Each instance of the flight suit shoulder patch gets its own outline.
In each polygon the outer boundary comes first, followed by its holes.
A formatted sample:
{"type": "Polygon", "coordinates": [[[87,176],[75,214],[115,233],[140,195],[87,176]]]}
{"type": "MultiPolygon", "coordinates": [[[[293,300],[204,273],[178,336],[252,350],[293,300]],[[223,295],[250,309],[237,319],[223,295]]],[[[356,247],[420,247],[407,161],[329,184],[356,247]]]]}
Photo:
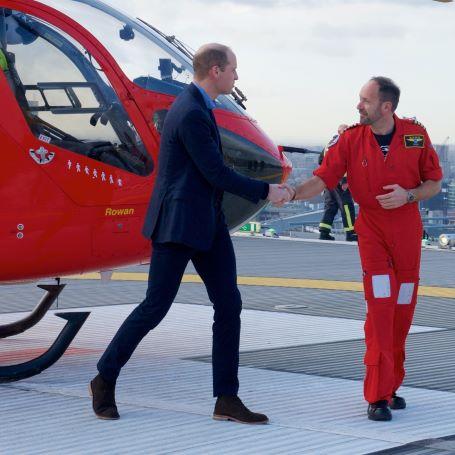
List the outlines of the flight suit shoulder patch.
{"type": "Polygon", "coordinates": [[[426,130],[425,126],[421,123],[415,118],[404,118],[402,119],[409,123],[414,125],[418,125],[419,126],[425,130],[426,130]]]}
{"type": "Polygon", "coordinates": [[[329,148],[335,145],[338,141],[340,136],[338,134],[334,136],[333,137],[329,142],[324,150],[324,155],[326,154],[329,148]]]}
{"type": "Polygon", "coordinates": [[[404,142],[405,148],[424,148],[425,144],[425,140],[424,135],[418,134],[406,134],[408,135],[404,135],[404,142]]]}

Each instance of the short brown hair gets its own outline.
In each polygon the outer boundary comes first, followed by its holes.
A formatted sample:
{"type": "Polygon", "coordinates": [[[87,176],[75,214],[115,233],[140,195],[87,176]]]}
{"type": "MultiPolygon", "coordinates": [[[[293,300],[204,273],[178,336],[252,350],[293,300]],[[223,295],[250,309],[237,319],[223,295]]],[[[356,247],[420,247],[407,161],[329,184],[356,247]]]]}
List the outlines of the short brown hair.
{"type": "Polygon", "coordinates": [[[208,74],[210,69],[214,66],[219,66],[223,72],[228,62],[228,53],[231,49],[224,45],[216,43],[211,43],[204,45],[198,49],[193,58],[193,67],[195,75],[198,79],[204,79],[208,74]]]}
{"type": "Polygon", "coordinates": [[[400,97],[400,89],[395,83],[392,79],[386,77],[380,76],[376,76],[369,79],[377,83],[379,87],[379,98],[381,102],[389,101],[392,105],[392,111],[394,112],[398,105],[400,97]]]}

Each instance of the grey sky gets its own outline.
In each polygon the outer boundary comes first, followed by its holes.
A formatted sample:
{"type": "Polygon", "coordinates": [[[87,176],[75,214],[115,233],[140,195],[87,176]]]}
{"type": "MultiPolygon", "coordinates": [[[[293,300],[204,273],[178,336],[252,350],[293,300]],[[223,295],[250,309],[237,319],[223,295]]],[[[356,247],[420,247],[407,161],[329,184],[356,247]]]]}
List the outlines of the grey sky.
{"type": "MultiPolygon", "coordinates": [[[[449,135],[451,144],[455,142],[455,93],[453,81],[455,76],[455,3],[440,3],[427,0],[219,0],[130,0],[128,10],[131,15],[139,16],[169,34],[174,34],[195,49],[205,42],[217,41],[230,45],[237,54],[240,79],[238,85],[248,97],[247,108],[276,143],[305,144],[322,144],[331,137],[339,123],[355,123],[358,117],[355,107],[361,85],[373,75],[384,75],[393,78],[402,89],[402,97],[397,113],[402,116],[416,116],[427,128],[434,142],[442,142],[449,135]]],[[[106,0],[110,4],[125,9],[125,0],[106,0]]]]}

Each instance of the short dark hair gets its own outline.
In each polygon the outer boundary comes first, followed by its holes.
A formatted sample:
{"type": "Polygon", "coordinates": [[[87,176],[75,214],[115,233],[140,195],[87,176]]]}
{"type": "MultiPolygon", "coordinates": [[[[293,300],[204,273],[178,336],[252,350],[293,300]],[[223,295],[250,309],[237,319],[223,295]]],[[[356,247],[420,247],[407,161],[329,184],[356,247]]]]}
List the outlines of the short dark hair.
{"type": "Polygon", "coordinates": [[[216,43],[211,43],[202,46],[195,54],[193,58],[193,67],[195,75],[198,79],[202,79],[206,77],[213,66],[219,66],[223,72],[228,62],[228,53],[231,49],[224,45],[216,43]]]}
{"type": "Polygon", "coordinates": [[[381,102],[391,101],[392,105],[392,111],[394,112],[398,105],[400,97],[401,92],[399,87],[395,83],[392,79],[386,77],[379,76],[373,77],[369,80],[377,83],[379,87],[379,97],[381,102]]]}

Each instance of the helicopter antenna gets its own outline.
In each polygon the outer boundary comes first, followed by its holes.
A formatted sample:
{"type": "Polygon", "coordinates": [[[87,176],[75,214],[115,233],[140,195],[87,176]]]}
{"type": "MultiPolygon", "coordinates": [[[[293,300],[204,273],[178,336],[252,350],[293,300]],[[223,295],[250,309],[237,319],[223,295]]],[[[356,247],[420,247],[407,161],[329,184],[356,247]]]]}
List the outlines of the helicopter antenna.
{"type": "Polygon", "coordinates": [[[166,36],[165,39],[172,44],[176,46],[180,50],[188,57],[192,59],[193,59],[195,52],[194,50],[175,37],[175,35],[170,35],[172,36],[166,36]]]}
{"type": "Polygon", "coordinates": [[[161,31],[144,20],[140,18],[137,18],[140,22],[144,24],[150,28],[158,34],[167,41],[172,44],[178,49],[187,57],[192,60],[194,55],[194,51],[192,52],[189,48],[189,47],[183,44],[180,40],[176,39],[175,35],[167,35],[162,32],[161,31]]]}
{"type": "Polygon", "coordinates": [[[234,87],[232,92],[231,93],[231,94],[237,103],[238,104],[244,109],[246,110],[244,103],[247,99],[245,95],[243,93],[238,87],[234,87]]]}

